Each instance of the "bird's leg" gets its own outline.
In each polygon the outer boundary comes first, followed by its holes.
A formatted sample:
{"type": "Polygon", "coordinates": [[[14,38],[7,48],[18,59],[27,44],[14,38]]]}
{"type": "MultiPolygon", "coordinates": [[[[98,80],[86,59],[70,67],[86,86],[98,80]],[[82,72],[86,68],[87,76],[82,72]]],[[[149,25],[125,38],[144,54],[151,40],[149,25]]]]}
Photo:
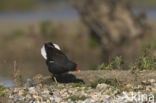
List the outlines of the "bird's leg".
{"type": "Polygon", "coordinates": [[[54,74],[53,73],[52,77],[55,83],[58,84],[57,80],[54,74]]]}

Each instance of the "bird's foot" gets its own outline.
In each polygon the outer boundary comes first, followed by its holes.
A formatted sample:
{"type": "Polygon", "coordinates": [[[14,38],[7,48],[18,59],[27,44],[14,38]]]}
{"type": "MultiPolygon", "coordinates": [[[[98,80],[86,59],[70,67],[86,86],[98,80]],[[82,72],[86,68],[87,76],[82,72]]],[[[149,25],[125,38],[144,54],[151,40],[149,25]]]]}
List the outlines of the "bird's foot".
{"type": "Polygon", "coordinates": [[[51,75],[52,78],[55,83],[58,84],[58,82],[55,76],[53,75],[51,75]]]}
{"type": "Polygon", "coordinates": [[[53,77],[55,83],[58,84],[58,82],[56,78],[57,77],[53,77]]]}

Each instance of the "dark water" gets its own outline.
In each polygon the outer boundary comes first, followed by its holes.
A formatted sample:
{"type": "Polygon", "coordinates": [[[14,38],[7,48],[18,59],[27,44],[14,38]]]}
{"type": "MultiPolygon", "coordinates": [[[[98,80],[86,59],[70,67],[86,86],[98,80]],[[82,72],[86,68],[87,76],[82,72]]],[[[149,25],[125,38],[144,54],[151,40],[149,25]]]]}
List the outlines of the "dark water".
{"type": "Polygon", "coordinates": [[[0,85],[3,85],[7,87],[13,86],[14,83],[13,82],[12,78],[8,77],[0,77],[0,85]]]}
{"type": "MultiPolygon", "coordinates": [[[[18,11],[10,12],[0,12],[0,21],[6,20],[21,21],[30,21],[28,20],[33,21],[31,20],[35,21],[50,20],[72,20],[72,19],[74,20],[79,18],[78,12],[74,9],[58,9],[54,10],[38,11],[24,11],[16,12],[18,11]]],[[[156,8],[138,8],[134,10],[134,13],[138,14],[138,13],[143,11],[146,12],[148,20],[152,20],[156,19],[156,8]]],[[[13,84],[12,78],[8,77],[1,76],[3,73],[4,72],[0,72],[0,77],[1,75],[0,80],[0,85],[2,84],[6,86],[7,87],[12,86],[13,84]]]]}
{"type": "Polygon", "coordinates": [[[149,20],[155,20],[156,18],[156,8],[138,8],[134,10],[134,13],[137,14],[141,12],[142,12],[146,13],[148,21],[149,20]]]}
{"type": "MultiPolygon", "coordinates": [[[[20,11],[16,12],[18,11],[6,12],[0,12],[0,20],[19,20],[17,21],[23,20],[21,21],[26,20],[32,20],[36,21],[49,20],[49,19],[52,20],[68,20],[75,19],[79,18],[79,14],[78,13],[75,9],[69,8],[67,9],[62,9],[50,10],[36,11],[38,10],[32,11],[20,11]]],[[[134,10],[134,13],[138,14],[140,12],[145,12],[147,15],[148,20],[155,19],[156,19],[156,8],[138,8],[134,10]]]]}

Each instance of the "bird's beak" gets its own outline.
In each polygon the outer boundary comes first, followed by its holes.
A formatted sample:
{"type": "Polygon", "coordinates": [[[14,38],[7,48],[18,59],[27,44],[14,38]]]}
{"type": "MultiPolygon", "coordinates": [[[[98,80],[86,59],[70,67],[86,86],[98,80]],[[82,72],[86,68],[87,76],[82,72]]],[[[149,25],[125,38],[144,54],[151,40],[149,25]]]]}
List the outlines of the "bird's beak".
{"type": "Polygon", "coordinates": [[[80,70],[78,66],[76,66],[76,71],[80,72],[80,70]]]}

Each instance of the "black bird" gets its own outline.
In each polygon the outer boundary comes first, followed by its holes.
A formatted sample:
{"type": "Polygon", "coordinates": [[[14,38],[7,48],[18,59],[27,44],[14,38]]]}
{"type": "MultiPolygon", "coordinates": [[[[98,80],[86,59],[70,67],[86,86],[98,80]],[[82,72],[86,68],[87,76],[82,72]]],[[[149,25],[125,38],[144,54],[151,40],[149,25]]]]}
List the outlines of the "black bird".
{"type": "Polygon", "coordinates": [[[51,42],[48,42],[46,43],[42,46],[41,51],[42,56],[46,59],[46,63],[48,67],[49,72],[53,73],[52,74],[52,76],[55,82],[57,83],[57,81],[55,75],[57,75],[70,71],[80,71],[77,64],[68,59],[68,57],[63,53],[58,45],[51,42]]]}

